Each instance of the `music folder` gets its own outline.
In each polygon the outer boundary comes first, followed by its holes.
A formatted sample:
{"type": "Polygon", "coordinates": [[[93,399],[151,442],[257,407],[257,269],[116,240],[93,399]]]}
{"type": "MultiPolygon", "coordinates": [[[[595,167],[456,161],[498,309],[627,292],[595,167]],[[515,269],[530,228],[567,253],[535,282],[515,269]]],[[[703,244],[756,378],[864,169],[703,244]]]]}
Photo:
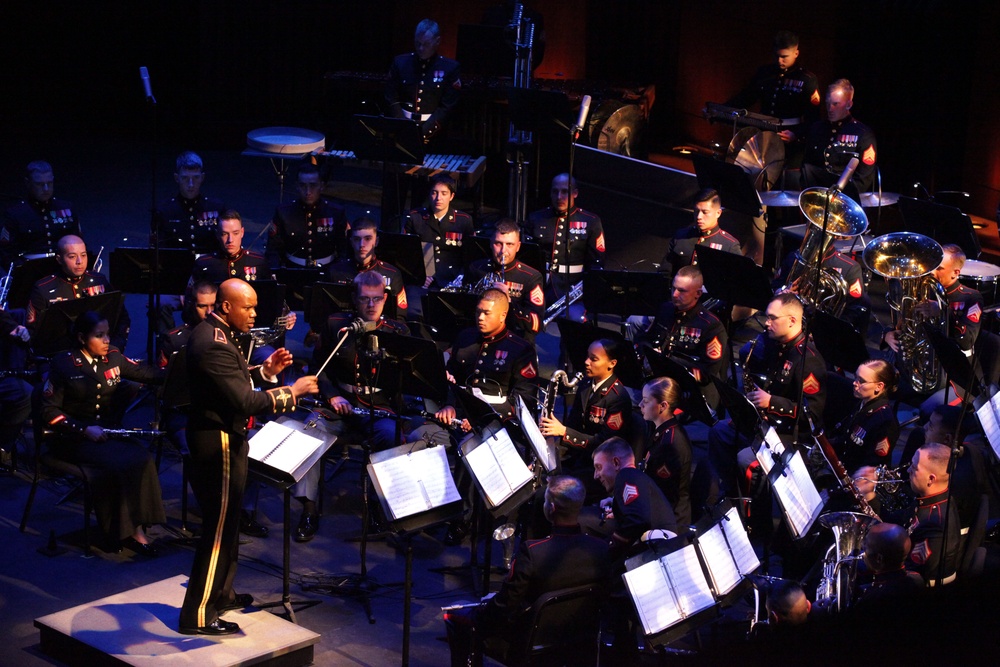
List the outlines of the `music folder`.
{"type": "Polygon", "coordinates": [[[282,484],[289,485],[299,482],[305,474],[325,453],[336,439],[335,435],[326,432],[320,420],[312,419],[306,422],[300,422],[288,416],[284,416],[267,423],[249,439],[249,466],[252,471],[282,484]]]}
{"type": "Polygon", "coordinates": [[[825,499],[818,491],[806,468],[800,452],[789,454],[772,426],[767,432],[761,445],[757,451],[756,456],[776,495],[793,538],[798,540],[807,534],[825,504],[825,499]]]}
{"type": "Polygon", "coordinates": [[[435,523],[445,520],[462,511],[462,499],[450,470],[445,447],[429,447],[415,450],[415,443],[408,443],[372,455],[367,471],[385,515],[398,531],[418,530],[435,523]]]}
{"type": "Polygon", "coordinates": [[[531,495],[533,475],[524,462],[506,430],[495,423],[480,433],[474,433],[461,444],[462,460],[469,471],[488,509],[496,516],[506,515],[531,495]]]}

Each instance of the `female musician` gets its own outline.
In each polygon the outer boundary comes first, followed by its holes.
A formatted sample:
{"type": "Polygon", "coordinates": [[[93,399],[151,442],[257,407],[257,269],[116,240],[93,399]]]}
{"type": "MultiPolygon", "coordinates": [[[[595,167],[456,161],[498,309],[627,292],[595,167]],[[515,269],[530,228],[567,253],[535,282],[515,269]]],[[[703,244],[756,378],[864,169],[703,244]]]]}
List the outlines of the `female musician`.
{"type": "MultiPolygon", "coordinates": [[[[600,339],[590,344],[584,366],[584,372],[588,381],[577,392],[572,409],[565,425],[554,416],[543,417],[541,421],[542,435],[562,438],[560,444],[568,447],[569,455],[562,465],[565,471],[586,480],[592,477],[593,471],[590,455],[598,445],[614,435],[630,441],[632,413],[632,401],[624,386],[614,373],[621,351],[620,345],[612,339],[600,339]]],[[[595,485],[592,490],[599,495],[602,491],[595,485]]]]}
{"type": "Polygon", "coordinates": [[[675,381],[667,377],[659,377],[651,380],[644,385],[639,406],[645,420],[652,423],[653,428],[646,433],[646,453],[641,467],[656,483],[672,506],[679,525],[689,525],[691,521],[690,489],[692,452],[689,438],[685,430],[674,417],[674,410],[680,398],[680,389],[675,381]]]}
{"type": "Polygon", "coordinates": [[[130,442],[114,440],[103,429],[113,427],[112,402],[124,379],[147,383],[161,383],[166,372],[131,360],[110,345],[108,320],[96,312],[88,311],[77,318],[71,334],[79,347],[54,357],[41,401],[40,415],[44,428],[53,433],[47,440],[50,454],[63,460],[95,467],[105,472],[95,497],[95,509],[100,526],[118,549],[124,546],[144,556],[157,556],[157,551],[144,533],[145,526],[166,521],[157,472],[153,458],[146,449],[130,442]]]}
{"type": "Polygon", "coordinates": [[[899,423],[890,401],[898,382],[898,374],[895,368],[885,360],[874,359],[863,362],[857,369],[853,383],[853,396],[860,401],[854,410],[832,430],[835,435],[843,434],[834,442],[843,465],[848,472],[853,471],[862,466],[877,466],[891,462],[893,449],[899,435],[899,423]]]}

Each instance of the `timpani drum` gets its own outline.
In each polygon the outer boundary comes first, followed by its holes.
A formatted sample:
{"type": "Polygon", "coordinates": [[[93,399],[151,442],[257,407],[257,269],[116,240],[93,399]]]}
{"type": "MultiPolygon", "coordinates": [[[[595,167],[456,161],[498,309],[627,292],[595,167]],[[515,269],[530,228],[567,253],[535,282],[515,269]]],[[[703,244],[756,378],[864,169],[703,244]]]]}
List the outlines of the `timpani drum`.
{"type": "Polygon", "coordinates": [[[1000,278],[1000,267],[986,262],[975,260],[966,260],[958,280],[963,284],[977,290],[982,294],[985,308],[998,305],[1000,278]]]}

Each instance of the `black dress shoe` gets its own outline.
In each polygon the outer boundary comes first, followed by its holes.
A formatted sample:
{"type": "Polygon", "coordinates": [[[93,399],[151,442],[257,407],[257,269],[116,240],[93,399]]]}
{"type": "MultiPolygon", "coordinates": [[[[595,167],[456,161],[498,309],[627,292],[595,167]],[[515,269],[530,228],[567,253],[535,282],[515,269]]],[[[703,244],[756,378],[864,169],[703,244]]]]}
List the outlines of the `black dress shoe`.
{"type": "Polygon", "coordinates": [[[241,609],[245,609],[253,604],[253,597],[249,594],[236,594],[233,601],[220,607],[218,612],[221,614],[232,610],[241,609]]]}
{"type": "Polygon", "coordinates": [[[178,632],[187,635],[227,635],[236,633],[240,631],[239,625],[235,623],[225,621],[217,618],[215,621],[205,626],[189,628],[179,627],[178,632]]]}
{"type": "Polygon", "coordinates": [[[255,520],[251,513],[242,509],[240,520],[240,532],[249,536],[261,538],[266,538],[269,533],[269,529],[255,520]]]}
{"type": "Polygon", "coordinates": [[[158,556],[159,552],[153,544],[149,543],[144,544],[139,542],[132,537],[130,537],[123,541],[123,546],[131,550],[137,554],[145,556],[150,558],[154,558],[158,556]]]}
{"type": "Polygon", "coordinates": [[[300,519],[294,538],[296,542],[304,543],[310,541],[318,530],[319,524],[319,519],[318,515],[314,514],[303,513],[300,519]]]}

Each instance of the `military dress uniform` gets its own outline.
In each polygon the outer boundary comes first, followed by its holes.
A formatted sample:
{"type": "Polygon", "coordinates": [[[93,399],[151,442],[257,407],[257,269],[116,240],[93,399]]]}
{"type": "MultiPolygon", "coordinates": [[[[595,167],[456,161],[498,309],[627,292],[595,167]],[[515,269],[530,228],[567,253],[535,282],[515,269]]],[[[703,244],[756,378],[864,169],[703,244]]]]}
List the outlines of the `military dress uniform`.
{"type": "Polygon", "coordinates": [[[360,272],[375,271],[382,275],[385,281],[387,294],[394,299],[398,315],[402,316],[407,313],[408,303],[401,271],[393,265],[384,262],[373,255],[371,260],[366,266],[359,265],[357,261],[352,258],[344,259],[330,265],[328,271],[331,282],[349,285],[360,272]]]}
{"type": "MultiPolygon", "coordinates": [[[[189,453],[186,430],[187,424],[187,415],[190,404],[190,395],[189,382],[170,382],[174,395],[163,397],[162,416],[162,423],[168,437],[182,455],[186,457],[189,453]]],[[[184,324],[160,336],[159,347],[158,366],[166,369],[171,362],[175,354],[185,349],[194,328],[188,324],[184,324]]],[[[186,367],[172,370],[173,373],[183,373],[186,377],[186,367]]]]}
{"type": "Polygon", "coordinates": [[[247,282],[271,279],[271,272],[263,255],[241,248],[237,254],[232,257],[222,250],[203,255],[196,260],[192,275],[192,281],[205,280],[218,285],[229,278],[238,278],[247,282]]]}
{"type": "Polygon", "coordinates": [[[839,436],[837,449],[839,458],[847,471],[852,472],[863,466],[875,466],[891,464],[893,451],[899,435],[899,424],[891,402],[884,394],[865,402],[860,403],[857,408],[833,429],[832,433],[835,437],[839,436]]]}
{"type": "Polygon", "coordinates": [[[569,448],[571,461],[582,462],[584,468],[590,464],[590,455],[598,445],[613,436],[623,437],[628,441],[631,433],[633,404],[628,392],[616,375],[613,374],[596,388],[591,381],[577,391],[572,408],[567,418],[565,434],[559,443],[569,448]]]}
{"type": "MultiPolygon", "coordinates": [[[[486,399],[503,419],[509,419],[514,413],[512,402],[514,396],[520,396],[529,407],[535,405],[536,389],[534,381],[538,372],[537,354],[533,346],[504,327],[501,331],[491,336],[485,336],[474,326],[460,332],[452,346],[447,368],[458,385],[470,390],[480,389],[486,399]]],[[[448,403],[454,406],[456,402],[453,397],[448,403]]]]}
{"type": "Polygon", "coordinates": [[[439,288],[446,286],[454,280],[463,271],[463,243],[475,232],[472,218],[466,213],[450,208],[442,219],[438,220],[429,208],[410,211],[405,221],[404,229],[406,234],[413,234],[418,236],[424,248],[425,260],[428,270],[427,275],[434,278],[433,284],[439,288]],[[433,265],[429,260],[432,252],[433,265]]]}
{"type": "Polygon", "coordinates": [[[664,529],[676,533],[678,529],[678,522],[672,507],[654,480],[634,467],[625,467],[618,471],[612,496],[613,520],[609,521],[612,532],[610,544],[612,551],[612,557],[625,555],[628,549],[637,542],[646,531],[653,529],[664,529]]]}
{"type": "Polygon", "coordinates": [[[805,141],[805,152],[803,168],[803,187],[833,185],[841,175],[851,158],[857,156],[860,162],[850,182],[857,188],[858,192],[865,192],[871,188],[875,180],[877,155],[875,134],[871,128],[848,115],[845,119],[835,122],[824,120],[813,123],[807,130],[805,141]]]}
{"type": "Polygon", "coordinates": [[[31,258],[56,253],[59,239],[67,235],[81,236],[81,226],[70,202],[54,198],[44,203],[31,199],[20,202],[6,209],[0,228],[0,251],[4,264],[8,265],[17,257],[31,258]]]}
{"type": "Polygon", "coordinates": [[[103,531],[113,540],[125,539],[133,535],[137,527],[166,521],[156,466],[153,458],[145,448],[134,443],[112,439],[104,442],[91,442],[85,438],[84,431],[91,426],[118,428],[114,413],[113,399],[123,380],[150,383],[161,383],[165,372],[125,357],[116,347],[111,347],[107,356],[90,360],[81,350],[65,351],[54,358],[42,394],[40,416],[46,430],[53,432],[47,440],[50,452],[60,459],[95,467],[108,474],[108,484],[101,480],[96,483],[101,492],[94,493],[96,514],[103,531]]]}
{"type": "Polygon", "coordinates": [[[411,119],[419,122],[425,138],[434,135],[440,128],[448,114],[458,103],[461,87],[459,64],[455,61],[436,54],[428,60],[421,60],[414,52],[396,56],[391,65],[385,89],[385,98],[394,117],[411,119]]]}
{"type": "Polygon", "coordinates": [[[322,197],[316,205],[309,207],[297,200],[277,208],[274,215],[265,253],[270,268],[294,266],[326,266],[344,252],[348,232],[350,228],[343,207],[322,197]]]}
{"type": "Polygon", "coordinates": [[[240,334],[214,313],[194,328],[187,349],[187,370],[192,399],[187,429],[191,466],[190,480],[203,516],[202,536],[195,553],[192,571],[180,615],[180,629],[189,631],[217,621],[220,608],[233,602],[235,597],[232,587],[238,557],[240,508],[247,471],[248,448],[247,439],[248,420],[252,415],[262,413],[283,414],[293,410],[296,402],[289,386],[271,388],[265,391],[254,391],[253,386],[267,381],[256,366],[251,372],[236,339],[240,334]]]}
{"type": "Polygon", "coordinates": [[[906,570],[922,575],[925,582],[949,582],[953,579],[957,569],[961,543],[961,522],[955,507],[950,501],[947,490],[936,495],[917,498],[912,518],[906,527],[910,537],[912,546],[905,563],[906,570]],[[941,565],[942,551],[945,538],[944,525],[947,515],[948,528],[947,541],[948,551],[944,558],[943,577],[941,565]]]}
{"type": "Polygon", "coordinates": [[[524,235],[539,245],[546,257],[549,285],[552,291],[547,295],[549,301],[568,292],[572,285],[582,280],[583,270],[601,269],[606,250],[604,234],[600,217],[576,206],[566,214],[560,214],[551,206],[530,214],[523,228],[524,235]]]}
{"type": "Polygon", "coordinates": [[[782,128],[792,131],[800,135],[805,127],[818,120],[821,101],[818,79],[815,74],[797,63],[789,68],[783,69],[775,63],[770,63],[759,68],[747,87],[736,96],[730,99],[726,104],[738,108],[748,108],[759,102],[760,113],[777,118],[782,122],[782,128]]]}
{"type": "Polygon", "coordinates": [[[674,417],[651,429],[647,436],[648,445],[642,464],[642,470],[656,483],[672,507],[679,525],[690,525],[692,518],[690,491],[692,450],[689,438],[685,430],[674,417]]]}
{"type": "MultiPolygon", "coordinates": [[[[99,295],[114,290],[103,274],[88,270],[80,278],[71,278],[63,274],[53,274],[36,282],[30,294],[28,307],[26,313],[26,325],[33,331],[51,303],[58,301],[76,299],[99,295]]],[[[130,329],[130,318],[123,302],[115,329],[111,333],[111,344],[120,349],[124,349],[130,329]]]]}
{"type": "MultiPolygon", "coordinates": [[[[843,311],[841,318],[850,323],[862,334],[867,333],[871,305],[864,279],[862,266],[849,256],[830,247],[823,259],[821,268],[835,273],[842,277],[846,286],[843,311]]],[[[774,283],[775,287],[783,286],[795,263],[797,250],[788,254],[774,283]]],[[[815,265],[810,265],[809,272],[815,272],[815,265]]]]}
{"type": "Polygon", "coordinates": [[[702,232],[697,225],[691,225],[678,231],[676,235],[671,240],[666,253],[659,266],[659,271],[675,275],[679,269],[685,266],[697,264],[696,253],[698,246],[704,246],[714,249],[735,254],[741,254],[741,248],[738,240],[718,226],[706,233],[702,232]]]}
{"type": "Polygon", "coordinates": [[[193,199],[187,199],[178,194],[158,207],[155,215],[158,234],[158,243],[160,248],[170,248],[187,249],[198,255],[215,251],[218,246],[216,230],[218,220],[227,209],[220,200],[200,195],[193,199]]]}
{"type": "Polygon", "coordinates": [[[649,329],[639,339],[687,368],[699,383],[706,401],[713,409],[718,407],[719,397],[711,378],[725,379],[729,349],[728,335],[722,322],[712,313],[699,304],[686,311],[679,311],[671,301],[665,301],[649,329]]]}
{"type": "Polygon", "coordinates": [[[980,331],[983,313],[984,301],[982,295],[979,291],[955,281],[951,286],[945,289],[947,304],[948,337],[957,342],[963,351],[968,355],[971,351],[980,331]]]}
{"type": "Polygon", "coordinates": [[[463,286],[472,287],[478,284],[482,279],[491,274],[500,275],[507,286],[510,303],[507,321],[509,327],[529,342],[533,342],[535,336],[541,329],[545,313],[545,299],[542,275],[539,271],[516,260],[511,262],[501,269],[492,258],[483,258],[470,264],[463,277],[463,286]]]}

